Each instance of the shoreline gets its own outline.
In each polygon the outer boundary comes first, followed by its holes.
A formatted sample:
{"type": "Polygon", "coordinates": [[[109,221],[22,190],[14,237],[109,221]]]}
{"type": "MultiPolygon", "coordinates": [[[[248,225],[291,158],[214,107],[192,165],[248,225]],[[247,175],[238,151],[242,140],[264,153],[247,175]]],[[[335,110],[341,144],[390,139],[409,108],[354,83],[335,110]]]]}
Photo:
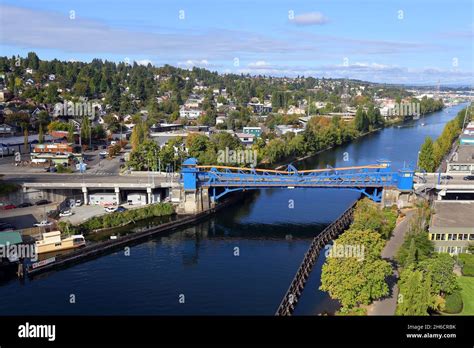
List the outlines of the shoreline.
{"type": "Polygon", "coordinates": [[[122,247],[129,247],[138,244],[142,241],[159,233],[166,233],[171,232],[179,228],[183,228],[195,225],[196,223],[209,217],[220,210],[228,206],[237,202],[242,196],[234,196],[214,207],[200,213],[191,215],[181,215],[183,218],[157,225],[143,231],[133,233],[117,238],[91,244],[77,250],[64,255],[58,255],[42,261],[51,260],[49,263],[36,267],[27,266],[25,274],[30,278],[42,273],[59,269],[65,268],[72,265],[96,258],[122,247]]]}

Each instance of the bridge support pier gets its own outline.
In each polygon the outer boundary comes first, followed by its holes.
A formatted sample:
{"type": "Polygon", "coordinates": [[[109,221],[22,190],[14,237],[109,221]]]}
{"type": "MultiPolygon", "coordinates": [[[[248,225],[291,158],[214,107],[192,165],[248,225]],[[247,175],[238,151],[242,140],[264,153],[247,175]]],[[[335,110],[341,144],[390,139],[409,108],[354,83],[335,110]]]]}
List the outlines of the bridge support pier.
{"type": "Polygon", "coordinates": [[[152,190],[149,186],[147,189],[147,204],[149,204],[153,203],[152,200],[152,190]]]}
{"type": "Polygon", "coordinates": [[[89,204],[88,199],[88,192],[87,187],[83,186],[82,188],[83,198],[84,205],[88,205],[89,204]]]}
{"type": "Polygon", "coordinates": [[[178,214],[196,214],[208,210],[211,206],[210,200],[209,193],[208,189],[200,187],[194,190],[186,190],[182,189],[180,195],[181,199],[178,208],[178,214]]]}
{"type": "Polygon", "coordinates": [[[120,205],[121,204],[120,199],[120,189],[119,187],[115,187],[115,191],[116,197],[117,205],[120,205]]]}
{"type": "Polygon", "coordinates": [[[382,207],[390,207],[396,205],[398,209],[409,207],[413,205],[414,197],[410,192],[402,192],[396,189],[389,189],[385,188],[383,192],[382,199],[382,207]]]}

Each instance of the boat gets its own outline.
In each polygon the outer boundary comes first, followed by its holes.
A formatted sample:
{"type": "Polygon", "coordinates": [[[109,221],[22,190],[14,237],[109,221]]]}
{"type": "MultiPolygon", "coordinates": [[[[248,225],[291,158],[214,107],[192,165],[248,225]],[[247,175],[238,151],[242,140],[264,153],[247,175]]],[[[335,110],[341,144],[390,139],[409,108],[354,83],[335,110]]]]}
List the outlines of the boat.
{"type": "Polygon", "coordinates": [[[421,123],[421,126],[425,126],[425,123],[421,123]]]}
{"type": "Polygon", "coordinates": [[[43,233],[41,240],[35,242],[36,248],[36,252],[39,254],[57,251],[71,249],[80,247],[85,245],[85,239],[83,235],[73,235],[69,237],[62,239],[60,231],[53,231],[51,232],[43,233]]]}

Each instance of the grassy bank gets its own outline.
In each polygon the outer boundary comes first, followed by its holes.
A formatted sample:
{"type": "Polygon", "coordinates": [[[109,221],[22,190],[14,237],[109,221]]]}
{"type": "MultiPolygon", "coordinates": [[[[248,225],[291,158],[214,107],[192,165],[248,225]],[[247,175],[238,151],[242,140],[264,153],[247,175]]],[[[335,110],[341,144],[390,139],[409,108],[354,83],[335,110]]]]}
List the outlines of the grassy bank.
{"type": "Polygon", "coordinates": [[[60,230],[64,232],[75,233],[81,233],[86,234],[95,230],[107,228],[113,228],[123,226],[127,224],[149,218],[164,216],[168,216],[174,214],[174,209],[172,204],[168,203],[158,203],[141,208],[120,212],[116,212],[104,215],[94,217],[77,226],[74,226],[66,222],[61,222],[59,225],[60,230]]]}
{"type": "Polygon", "coordinates": [[[462,276],[458,278],[458,283],[461,288],[461,295],[463,303],[463,309],[460,315],[474,315],[474,277],[462,276]]]}

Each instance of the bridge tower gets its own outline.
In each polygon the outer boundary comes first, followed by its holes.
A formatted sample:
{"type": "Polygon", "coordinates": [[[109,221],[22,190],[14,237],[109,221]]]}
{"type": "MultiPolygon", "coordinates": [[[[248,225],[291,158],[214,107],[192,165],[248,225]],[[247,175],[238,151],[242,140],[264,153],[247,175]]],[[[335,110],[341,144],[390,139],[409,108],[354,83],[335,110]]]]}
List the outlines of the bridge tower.
{"type": "Polygon", "coordinates": [[[199,171],[197,167],[198,162],[196,158],[188,158],[182,163],[183,186],[180,193],[180,203],[178,208],[179,212],[186,214],[195,214],[210,209],[210,199],[208,189],[198,186],[198,180],[197,176],[199,171]]]}

